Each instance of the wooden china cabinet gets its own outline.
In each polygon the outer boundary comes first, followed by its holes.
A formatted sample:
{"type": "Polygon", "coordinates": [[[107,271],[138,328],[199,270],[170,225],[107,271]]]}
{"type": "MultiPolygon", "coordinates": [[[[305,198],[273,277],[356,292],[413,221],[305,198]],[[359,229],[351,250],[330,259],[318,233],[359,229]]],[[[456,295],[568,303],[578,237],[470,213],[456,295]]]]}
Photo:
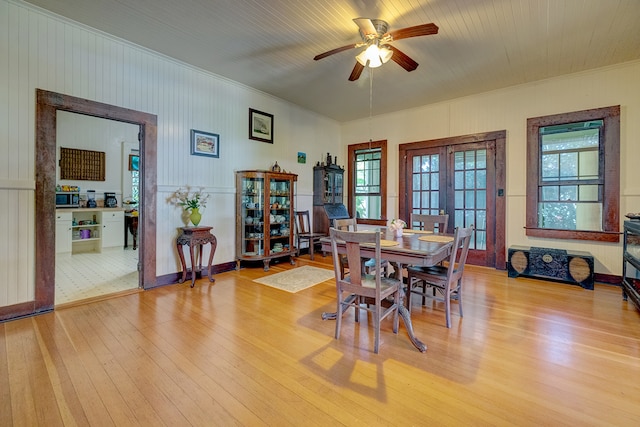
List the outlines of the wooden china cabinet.
{"type": "Polygon", "coordinates": [[[324,233],[328,234],[331,223],[327,210],[331,211],[339,207],[341,211],[345,209],[343,203],[344,187],[343,183],[344,169],[334,163],[327,165],[318,165],[314,167],[313,192],[313,230],[317,233],[324,233]]]}
{"type": "Polygon", "coordinates": [[[276,258],[289,257],[291,265],[295,265],[294,231],[294,185],[298,178],[295,174],[255,170],[236,171],[236,252],[237,268],[239,269],[242,261],[263,261],[264,270],[268,271],[271,260],[276,258]]]}

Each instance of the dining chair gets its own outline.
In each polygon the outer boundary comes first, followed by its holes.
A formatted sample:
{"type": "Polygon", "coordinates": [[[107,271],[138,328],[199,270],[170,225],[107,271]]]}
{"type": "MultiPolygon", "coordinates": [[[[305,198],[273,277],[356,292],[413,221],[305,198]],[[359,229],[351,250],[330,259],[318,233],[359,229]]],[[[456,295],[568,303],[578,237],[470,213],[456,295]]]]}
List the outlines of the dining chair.
{"type": "Polygon", "coordinates": [[[448,227],[449,214],[434,215],[420,214],[416,214],[412,213],[410,220],[410,228],[418,227],[417,229],[428,231],[438,232],[439,234],[443,234],[447,233],[448,227]]]}
{"type": "MultiPolygon", "coordinates": [[[[357,222],[356,218],[347,218],[345,219],[334,219],[333,226],[337,229],[343,231],[358,231],[357,226],[357,222]]],[[[375,260],[369,259],[364,262],[364,267],[367,273],[370,273],[374,265],[375,260]]],[[[382,260],[381,265],[384,276],[388,276],[388,263],[386,260],[382,260]]],[[[341,256],[341,260],[343,267],[343,276],[344,274],[344,269],[348,269],[348,262],[346,256],[341,256]]]]}
{"type": "Polygon", "coordinates": [[[467,228],[456,228],[453,239],[453,244],[447,266],[439,265],[429,267],[411,266],[407,267],[408,277],[405,297],[407,308],[411,313],[411,294],[418,294],[423,297],[422,304],[425,305],[425,297],[444,301],[446,322],[447,329],[451,327],[450,313],[451,309],[451,300],[455,299],[458,303],[460,317],[463,317],[462,300],[462,278],[474,228],[473,225],[467,228]],[[432,287],[439,295],[428,293],[426,287],[432,287]],[[421,281],[423,285],[421,290],[419,287],[421,281]]]}
{"type": "Polygon", "coordinates": [[[300,256],[301,244],[302,241],[307,241],[308,243],[310,259],[314,261],[314,248],[315,244],[319,243],[320,239],[328,236],[324,233],[316,233],[311,230],[309,211],[305,210],[306,211],[294,211],[295,218],[296,236],[296,256],[300,256]]]}
{"type": "Polygon", "coordinates": [[[341,231],[332,227],[330,233],[332,252],[338,254],[338,242],[345,245],[347,258],[350,265],[359,265],[363,255],[361,245],[370,245],[375,247],[373,274],[367,274],[358,268],[350,270],[348,275],[344,275],[339,256],[333,256],[334,270],[336,279],[337,307],[335,338],[339,338],[344,313],[352,306],[355,310],[355,321],[359,323],[359,310],[364,309],[372,313],[374,325],[374,353],[379,353],[380,328],[382,320],[393,313],[393,332],[397,334],[399,321],[398,314],[400,301],[401,281],[381,276],[381,246],[380,231],[365,232],[341,231]],[[392,296],[393,300],[388,307],[383,307],[383,302],[392,296]],[[361,305],[366,299],[367,305],[361,305]]]}

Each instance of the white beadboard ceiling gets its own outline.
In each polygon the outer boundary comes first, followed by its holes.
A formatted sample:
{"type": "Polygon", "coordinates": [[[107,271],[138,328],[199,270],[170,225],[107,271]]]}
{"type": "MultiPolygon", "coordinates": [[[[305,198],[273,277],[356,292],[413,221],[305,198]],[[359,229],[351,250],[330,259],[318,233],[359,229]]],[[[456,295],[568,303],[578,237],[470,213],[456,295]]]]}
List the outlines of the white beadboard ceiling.
{"type": "Polygon", "coordinates": [[[552,77],[639,59],[640,55],[640,0],[273,0],[28,0],[34,5],[118,37],[276,96],[341,122],[370,116],[370,78],[366,70],[357,82],[348,81],[358,50],[345,51],[318,61],[313,60],[314,55],[361,40],[352,18],[363,17],[387,20],[391,30],[432,22],[440,27],[437,35],[397,40],[393,44],[420,64],[414,72],[408,72],[392,61],[373,71],[372,115],[376,115],[552,77]]]}

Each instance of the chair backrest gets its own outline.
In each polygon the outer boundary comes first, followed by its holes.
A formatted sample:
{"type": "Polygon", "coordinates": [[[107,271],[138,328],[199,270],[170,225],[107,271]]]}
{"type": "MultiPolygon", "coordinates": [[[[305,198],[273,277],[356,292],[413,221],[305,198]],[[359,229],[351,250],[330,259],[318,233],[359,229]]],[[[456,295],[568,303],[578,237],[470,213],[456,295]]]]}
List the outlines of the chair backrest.
{"type": "Polygon", "coordinates": [[[462,228],[456,227],[454,237],[453,246],[449,260],[447,275],[448,282],[453,286],[453,282],[459,281],[462,277],[467,257],[469,251],[471,238],[475,227],[472,225],[467,228],[462,228]]]}
{"type": "MultiPolygon", "coordinates": [[[[346,250],[346,256],[350,265],[360,265],[362,257],[360,244],[367,244],[375,245],[375,255],[373,259],[375,260],[375,271],[370,278],[376,282],[377,293],[380,291],[381,283],[381,258],[380,231],[362,232],[342,231],[332,227],[330,230],[330,235],[333,255],[338,253],[338,244],[345,244],[346,250]]],[[[363,275],[363,270],[359,268],[355,268],[348,274],[348,282],[353,285],[362,285],[363,275]]],[[[334,256],[333,259],[336,281],[345,281],[345,277],[342,276],[342,272],[339,256],[334,256]]]]}
{"type": "Polygon", "coordinates": [[[443,234],[447,233],[449,216],[448,214],[436,215],[416,214],[412,213],[411,215],[410,228],[418,227],[418,229],[437,232],[443,234]]]}
{"type": "Polygon", "coordinates": [[[348,218],[346,219],[334,219],[333,227],[339,230],[344,231],[358,231],[357,228],[357,222],[356,218],[348,218]]]}
{"type": "Polygon", "coordinates": [[[309,210],[303,211],[294,211],[295,219],[295,225],[297,234],[300,235],[308,234],[311,232],[310,225],[310,219],[309,210]]]}

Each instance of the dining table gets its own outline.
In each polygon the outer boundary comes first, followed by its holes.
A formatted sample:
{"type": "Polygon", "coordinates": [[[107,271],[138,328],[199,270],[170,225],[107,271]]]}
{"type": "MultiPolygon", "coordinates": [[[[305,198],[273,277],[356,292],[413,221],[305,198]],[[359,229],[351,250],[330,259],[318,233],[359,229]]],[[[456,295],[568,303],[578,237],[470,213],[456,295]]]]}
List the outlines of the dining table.
{"type": "MultiPolygon", "coordinates": [[[[363,231],[381,231],[381,258],[394,265],[394,279],[403,280],[403,269],[408,265],[429,267],[436,265],[449,257],[453,246],[453,235],[434,233],[429,231],[408,229],[403,230],[402,236],[398,236],[395,231],[387,228],[377,228],[369,230],[359,230],[363,231]]],[[[413,345],[421,352],[426,352],[428,346],[415,336],[412,324],[410,313],[403,300],[406,290],[400,293],[399,315],[403,322],[413,345]]],[[[375,246],[362,244],[361,249],[361,257],[366,258],[375,258],[375,246]]],[[[323,252],[332,253],[331,237],[325,237],[320,240],[323,252]]],[[[338,312],[326,312],[322,314],[322,320],[336,319],[338,312]]],[[[337,241],[337,250],[339,254],[346,254],[346,246],[337,241]]]]}

